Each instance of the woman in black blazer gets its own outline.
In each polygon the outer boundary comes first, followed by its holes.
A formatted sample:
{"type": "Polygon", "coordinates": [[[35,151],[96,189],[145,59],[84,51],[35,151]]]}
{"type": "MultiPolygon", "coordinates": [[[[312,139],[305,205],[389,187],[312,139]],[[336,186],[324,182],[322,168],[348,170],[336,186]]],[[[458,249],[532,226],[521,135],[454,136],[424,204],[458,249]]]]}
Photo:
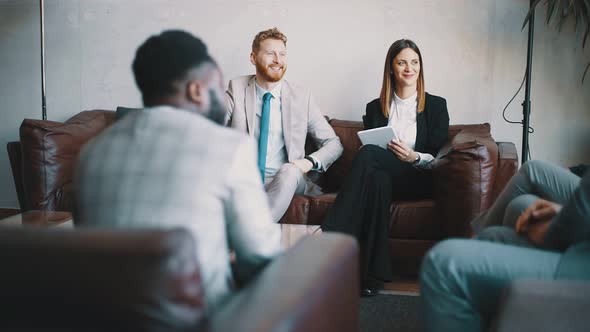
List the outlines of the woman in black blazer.
{"type": "Polygon", "coordinates": [[[423,67],[421,54],[416,44],[410,40],[401,39],[392,44],[386,56],[383,81],[380,97],[368,103],[363,121],[365,129],[369,129],[391,125],[400,141],[392,140],[388,145],[387,150],[374,145],[366,145],[361,148],[352,164],[351,170],[340,191],[322,226],[323,231],[335,231],[350,234],[356,237],[360,246],[361,295],[369,296],[376,294],[386,281],[392,281],[392,270],[388,239],[388,224],[392,199],[411,199],[432,197],[432,180],[428,165],[434,158],[441,147],[447,142],[449,118],[445,99],[425,92],[423,67]]]}

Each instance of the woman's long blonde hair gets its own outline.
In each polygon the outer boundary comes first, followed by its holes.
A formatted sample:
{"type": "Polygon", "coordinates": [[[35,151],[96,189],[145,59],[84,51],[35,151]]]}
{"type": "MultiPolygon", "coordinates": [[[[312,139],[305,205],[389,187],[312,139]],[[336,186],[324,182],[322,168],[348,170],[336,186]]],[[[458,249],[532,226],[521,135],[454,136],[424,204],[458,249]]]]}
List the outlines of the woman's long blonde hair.
{"type": "Polygon", "coordinates": [[[417,45],[412,41],[408,39],[401,39],[394,42],[389,49],[385,61],[382,87],[380,95],[381,111],[386,118],[389,118],[391,105],[395,89],[395,82],[392,65],[395,57],[404,49],[409,48],[416,52],[419,56],[420,68],[417,84],[417,112],[420,113],[424,110],[425,104],[424,69],[421,53],[417,45]]]}

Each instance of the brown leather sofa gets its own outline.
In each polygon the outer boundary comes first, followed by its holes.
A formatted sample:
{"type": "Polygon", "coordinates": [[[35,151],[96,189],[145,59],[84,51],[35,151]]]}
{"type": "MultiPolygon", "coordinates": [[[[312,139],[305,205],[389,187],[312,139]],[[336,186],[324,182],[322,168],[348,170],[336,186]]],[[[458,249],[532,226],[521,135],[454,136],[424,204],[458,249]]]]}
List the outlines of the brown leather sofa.
{"type": "Polygon", "coordinates": [[[200,275],[193,238],[185,230],[155,231],[118,231],[93,229],[67,230],[0,227],[0,293],[2,297],[0,304],[0,331],[167,331],[171,332],[224,331],[358,331],[358,294],[357,261],[358,249],[352,237],[334,234],[306,238],[273,261],[251,282],[235,294],[215,312],[209,311],[204,304],[203,294],[207,291],[200,286],[200,275]]]}
{"type": "MultiPolygon", "coordinates": [[[[420,261],[426,251],[439,240],[450,237],[465,237],[470,235],[469,221],[491,205],[518,167],[517,155],[514,143],[497,143],[491,137],[489,124],[451,125],[449,129],[449,140],[439,153],[432,165],[434,176],[434,199],[407,201],[393,201],[389,232],[393,263],[397,272],[415,274],[418,270],[420,261]]],[[[8,142],[8,149],[19,199],[22,211],[39,210],[72,211],[71,185],[72,175],[76,157],[82,145],[115,121],[115,111],[85,111],[76,115],[64,123],[29,119],[24,120],[20,128],[20,142],[8,142]]],[[[332,119],[330,123],[344,146],[343,156],[329,168],[326,174],[313,174],[328,194],[317,197],[295,196],[281,223],[295,224],[320,225],[335,197],[337,191],[347,173],[356,153],[361,145],[356,133],[363,128],[362,122],[347,121],[332,119]]],[[[307,149],[314,150],[310,143],[307,149]]]]}

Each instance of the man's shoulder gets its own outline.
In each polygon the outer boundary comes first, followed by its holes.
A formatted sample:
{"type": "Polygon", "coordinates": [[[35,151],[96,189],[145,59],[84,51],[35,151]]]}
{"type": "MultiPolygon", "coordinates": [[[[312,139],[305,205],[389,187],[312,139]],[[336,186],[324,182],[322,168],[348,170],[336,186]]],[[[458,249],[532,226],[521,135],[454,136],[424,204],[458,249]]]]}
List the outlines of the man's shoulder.
{"type": "Polygon", "coordinates": [[[141,144],[149,144],[166,142],[170,142],[174,144],[189,144],[206,141],[209,142],[221,142],[242,140],[245,134],[224,126],[218,124],[201,115],[182,110],[167,108],[157,110],[153,109],[142,110],[135,114],[129,115],[113,124],[102,133],[94,140],[96,143],[109,144],[113,140],[122,140],[137,141],[141,144]],[[184,142],[180,142],[173,140],[162,140],[162,135],[187,140],[184,142]]]}
{"type": "Polygon", "coordinates": [[[291,94],[293,94],[299,96],[309,95],[311,94],[311,90],[305,86],[299,83],[286,80],[283,80],[282,83],[283,84],[283,88],[286,88],[290,90],[291,94]]]}
{"type": "Polygon", "coordinates": [[[193,137],[197,138],[201,141],[206,141],[210,143],[217,142],[223,144],[227,144],[227,142],[236,142],[236,140],[241,140],[248,136],[246,134],[229,127],[218,124],[199,114],[195,114],[187,113],[178,118],[175,122],[178,126],[173,126],[172,130],[176,130],[182,128],[188,131],[193,137]]]}
{"type": "Polygon", "coordinates": [[[229,88],[232,89],[240,88],[245,88],[255,77],[255,75],[242,75],[244,76],[240,76],[230,79],[229,84],[229,88]]]}

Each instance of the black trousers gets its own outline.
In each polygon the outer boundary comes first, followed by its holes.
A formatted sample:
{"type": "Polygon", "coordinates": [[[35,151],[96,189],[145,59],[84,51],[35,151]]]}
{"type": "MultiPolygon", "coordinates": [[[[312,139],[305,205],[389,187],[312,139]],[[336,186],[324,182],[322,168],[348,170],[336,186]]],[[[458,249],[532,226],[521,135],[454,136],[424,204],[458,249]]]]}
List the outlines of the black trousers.
{"type": "Polygon", "coordinates": [[[395,199],[411,199],[431,197],[432,193],[431,172],[417,169],[410,164],[399,160],[393,152],[373,145],[367,145],[362,147],[353,162],[350,173],[346,179],[335,201],[322,225],[322,230],[346,233],[355,237],[358,241],[360,248],[360,275],[363,286],[375,281],[391,281],[393,275],[388,238],[391,202],[395,199]]]}

